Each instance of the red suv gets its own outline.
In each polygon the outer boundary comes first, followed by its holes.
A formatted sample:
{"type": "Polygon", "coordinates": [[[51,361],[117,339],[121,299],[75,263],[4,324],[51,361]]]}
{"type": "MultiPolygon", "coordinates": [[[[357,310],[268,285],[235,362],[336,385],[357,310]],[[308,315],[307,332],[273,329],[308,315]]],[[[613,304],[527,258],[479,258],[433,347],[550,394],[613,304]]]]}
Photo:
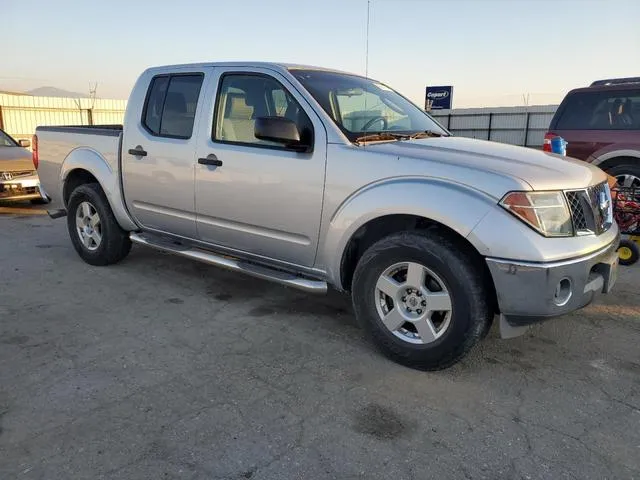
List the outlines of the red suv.
{"type": "Polygon", "coordinates": [[[545,135],[544,150],[551,151],[551,139],[556,136],[560,136],[568,142],[567,149],[568,156],[587,161],[598,166],[617,179],[621,186],[640,187],[640,77],[596,81],[590,87],[575,89],[569,92],[557,110],[550,125],[549,132],[545,135]]]}

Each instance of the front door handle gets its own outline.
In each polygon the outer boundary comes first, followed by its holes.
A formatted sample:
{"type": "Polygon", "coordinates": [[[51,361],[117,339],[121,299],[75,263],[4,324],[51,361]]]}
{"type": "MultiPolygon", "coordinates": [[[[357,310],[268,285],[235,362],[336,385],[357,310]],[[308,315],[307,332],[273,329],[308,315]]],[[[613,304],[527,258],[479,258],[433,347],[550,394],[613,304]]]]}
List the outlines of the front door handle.
{"type": "Polygon", "coordinates": [[[133,149],[129,149],[128,152],[130,155],[142,157],[147,156],[147,152],[144,150],[142,146],[138,145],[133,149]]]}
{"type": "Polygon", "coordinates": [[[215,154],[211,154],[204,158],[200,158],[198,159],[198,163],[202,165],[217,166],[222,166],[223,162],[217,158],[215,154]]]}

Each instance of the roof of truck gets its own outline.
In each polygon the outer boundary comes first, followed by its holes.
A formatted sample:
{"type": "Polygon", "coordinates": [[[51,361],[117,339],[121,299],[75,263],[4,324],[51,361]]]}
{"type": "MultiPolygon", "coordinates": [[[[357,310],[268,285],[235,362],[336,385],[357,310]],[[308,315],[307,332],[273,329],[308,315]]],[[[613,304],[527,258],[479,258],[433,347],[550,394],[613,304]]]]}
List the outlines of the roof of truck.
{"type": "Polygon", "coordinates": [[[276,70],[313,70],[352,74],[352,73],[343,71],[336,69],[300,64],[281,62],[247,61],[230,61],[228,62],[208,62],[181,64],[156,66],[147,69],[148,71],[174,69],[195,68],[218,67],[257,67],[268,68],[276,70]]]}

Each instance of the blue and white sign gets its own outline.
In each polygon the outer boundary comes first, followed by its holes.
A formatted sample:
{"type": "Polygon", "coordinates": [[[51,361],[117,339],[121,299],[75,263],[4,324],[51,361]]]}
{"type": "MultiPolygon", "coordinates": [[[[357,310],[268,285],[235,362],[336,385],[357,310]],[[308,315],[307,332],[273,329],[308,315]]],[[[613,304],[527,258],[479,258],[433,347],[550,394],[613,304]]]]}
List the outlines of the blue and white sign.
{"type": "Polygon", "coordinates": [[[425,110],[431,110],[452,109],[452,102],[453,86],[426,86],[425,110]]]}

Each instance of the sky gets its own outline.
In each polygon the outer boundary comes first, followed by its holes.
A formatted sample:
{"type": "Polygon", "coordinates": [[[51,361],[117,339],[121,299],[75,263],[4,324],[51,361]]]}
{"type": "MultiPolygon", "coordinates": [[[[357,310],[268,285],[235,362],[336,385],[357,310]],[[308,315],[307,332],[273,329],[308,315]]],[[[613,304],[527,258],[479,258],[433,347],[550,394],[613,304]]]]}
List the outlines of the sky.
{"type": "Polygon", "coordinates": [[[424,106],[425,85],[454,85],[453,107],[490,106],[558,103],[569,89],[587,85],[597,79],[640,75],[640,0],[370,0],[369,13],[368,69],[367,73],[367,0],[72,0],[0,0],[0,44],[3,48],[0,63],[0,90],[24,91],[45,85],[88,94],[90,83],[97,82],[98,98],[126,98],[138,75],[148,66],[205,61],[244,60],[277,61],[317,65],[368,75],[387,84],[424,106]]]}

